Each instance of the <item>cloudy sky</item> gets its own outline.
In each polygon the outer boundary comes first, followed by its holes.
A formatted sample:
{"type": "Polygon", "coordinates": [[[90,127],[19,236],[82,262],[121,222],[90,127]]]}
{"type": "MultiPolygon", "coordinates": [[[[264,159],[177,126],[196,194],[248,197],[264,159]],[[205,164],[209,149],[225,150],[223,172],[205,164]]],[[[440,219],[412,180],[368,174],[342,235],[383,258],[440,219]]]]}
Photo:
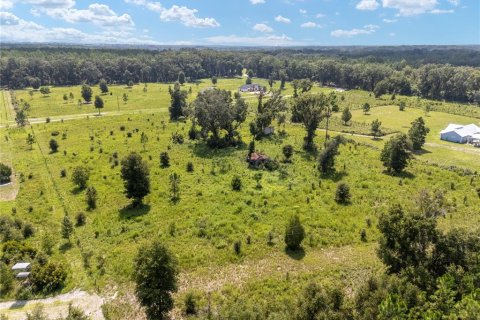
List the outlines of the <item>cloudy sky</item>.
{"type": "Polygon", "coordinates": [[[301,45],[389,45],[412,44],[480,44],[480,0],[163,0],[159,2],[148,0],[77,0],[0,0],[0,36],[2,42],[38,42],[138,44],[217,45],[259,45],[278,46],[301,45]]]}

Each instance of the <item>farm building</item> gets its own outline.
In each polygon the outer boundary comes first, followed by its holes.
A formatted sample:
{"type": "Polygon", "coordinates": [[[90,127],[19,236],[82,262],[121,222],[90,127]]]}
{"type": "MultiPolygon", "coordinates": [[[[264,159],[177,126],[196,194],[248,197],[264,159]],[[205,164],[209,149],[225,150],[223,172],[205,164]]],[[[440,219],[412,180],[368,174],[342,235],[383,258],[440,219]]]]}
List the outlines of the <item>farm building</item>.
{"type": "Polygon", "coordinates": [[[265,88],[259,84],[253,83],[255,84],[248,84],[241,86],[239,90],[242,92],[264,92],[265,90],[265,88]]]}
{"type": "Polygon", "coordinates": [[[453,124],[449,124],[446,129],[442,130],[440,134],[440,139],[442,140],[459,143],[470,143],[476,140],[480,139],[480,127],[474,124],[465,125],[453,124]]]}

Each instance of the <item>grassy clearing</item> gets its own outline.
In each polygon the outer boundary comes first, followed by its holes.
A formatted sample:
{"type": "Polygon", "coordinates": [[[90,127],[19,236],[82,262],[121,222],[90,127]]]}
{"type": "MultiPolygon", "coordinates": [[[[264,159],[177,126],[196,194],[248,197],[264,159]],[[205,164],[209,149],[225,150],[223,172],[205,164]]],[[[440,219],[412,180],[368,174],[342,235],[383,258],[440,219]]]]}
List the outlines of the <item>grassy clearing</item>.
{"type": "MultiPolygon", "coordinates": [[[[474,189],[480,185],[479,181],[433,165],[427,162],[480,165],[473,154],[462,153],[461,159],[452,158],[453,149],[427,146],[425,154],[417,155],[406,175],[399,177],[386,175],[379,160],[379,150],[385,141],[355,136],[357,142],[342,146],[336,162],[337,175],[322,179],[317,172],[315,159],[301,150],[305,130],[299,126],[286,124],[287,137],[266,139],[257,143],[257,150],[281,161],[281,146],[291,143],[295,149],[294,161],[275,172],[264,171],[261,181],[262,189],[257,189],[253,175],[258,172],[248,168],[245,161],[247,147],[211,151],[201,142],[186,139],[190,123],[171,123],[168,119],[167,85],[149,84],[145,98],[141,86],[134,87],[124,108],[159,110],[153,113],[92,117],[62,122],[38,123],[26,128],[0,129],[1,136],[9,135],[13,150],[10,154],[20,183],[20,190],[16,201],[0,202],[0,212],[9,214],[16,208],[16,217],[32,222],[38,232],[28,242],[39,249],[44,235],[52,234],[57,242],[52,259],[68,265],[69,277],[64,292],[75,288],[108,290],[111,284],[129,284],[133,265],[132,260],[140,245],[157,237],[166,243],[178,258],[182,274],[180,298],[189,289],[199,290],[204,295],[211,290],[214,305],[220,310],[240,296],[246,305],[256,301],[276,304],[280,312],[303,285],[311,279],[327,281],[342,281],[353,289],[366,275],[380,267],[374,252],[378,232],[375,227],[379,214],[395,201],[412,208],[415,197],[421,189],[443,189],[455,209],[440,223],[443,228],[463,227],[472,230],[480,221],[478,211],[480,200],[474,189]],[[150,166],[152,189],[142,208],[130,209],[124,196],[119,166],[115,165],[114,152],[118,153],[119,160],[132,151],[140,153],[150,166]],[[289,255],[284,252],[283,234],[286,221],[293,214],[299,214],[306,228],[307,236],[304,242],[305,255],[289,255]],[[70,179],[73,168],[80,165],[88,167],[91,173],[89,183],[99,192],[98,209],[86,211],[85,192],[75,188],[70,179]],[[66,212],[73,220],[78,212],[86,212],[88,224],[76,228],[71,247],[60,236],[60,222],[66,212]],[[350,184],[353,198],[349,206],[338,205],[334,200],[335,187],[340,180],[350,184]],[[180,201],[175,204],[170,201],[169,176],[172,172],[180,173],[180,201]],[[168,150],[171,160],[170,168],[159,168],[159,153],[168,150]],[[235,174],[242,178],[243,188],[240,192],[231,191],[230,182],[235,174]],[[181,145],[171,143],[171,135],[176,132],[183,134],[187,141],[181,145]],[[58,153],[49,153],[48,143],[53,137],[61,144],[58,153]],[[37,141],[31,151],[25,140],[28,133],[34,133],[37,141]],[[233,242],[242,241],[242,253],[238,256],[234,253],[233,242]],[[144,150],[139,138],[143,131],[150,137],[144,150]],[[367,243],[360,240],[361,229],[367,230],[367,243]],[[185,172],[188,161],[194,164],[194,173],[185,172]],[[164,100],[155,100],[152,92],[161,92],[164,100]],[[68,176],[62,179],[59,172],[64,168],[68,176]],[[101,261],[105,261],[105,272],[100,269],[101,261]],[[267,242],[270,233],[273,241],[267,242]]],[[[392,106],[373,108],[366,117],[360,110],[353,111],[353,121],[370,123],[376,117],[393,130],[405,131],[412,120],[424,114],[420,110],[408,108],[404,113],[392,106]]],[[[77,106],[45,103],[62,96],[64,88],[53,88],[52,97],[40,98],[36,92],[33,99],[43,99],[44,105],[32,104],[31,116],[74,114],[77,106]]],[[[431,130],[428,141],[443,146],[436,131],[447,121],[475,121],[432,111],[426,121],[431,130]]],[[[244,82],[240,79],[220,80],[218,86],[230,88],[244,82]]],[[[242,127],[243,140],[249,142],[248,121],[242,127]]],[[[316,143],[322,145],[324,135],[319,132],[316,143]]],[[[107,99],[106,110],[115,109],[107,99]]],[[[346,92],[344,102],[349,101],[350,92],[346,92]]],[[[112,91],[130,89],[114,87],[112,91]]],[[[6,144],[2,137],[2,151],[6,144]]]]}

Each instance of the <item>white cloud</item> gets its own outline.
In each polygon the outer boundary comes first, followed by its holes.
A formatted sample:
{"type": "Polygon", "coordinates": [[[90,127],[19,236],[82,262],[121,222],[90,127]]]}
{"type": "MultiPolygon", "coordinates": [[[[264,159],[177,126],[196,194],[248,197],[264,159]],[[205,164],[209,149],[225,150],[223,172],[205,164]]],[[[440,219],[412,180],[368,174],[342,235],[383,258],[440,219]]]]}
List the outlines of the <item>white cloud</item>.
{"type": "Polygon", "coordinates": [[[284,17],[280,15],[279,14],[276,18],[275,16],[275,21],[282,23],[286,23],[287,24],[291,23],[291,20],[288,18],[284,17]]]}
{"type": "Polygon", "coordinates": [[[389,36],[392,37],[396,36],[396,34],[394,33],[389,33],[389,36]]]}
{"type": "Polygon", "coordinates": [[[234,35],[220,36],[214,36],[206,38],[207,41],[212,44],[223,45],[237,45],[268,46],[282,46],[297,45],[301,45],[301,43],[296,42],[291,38],[284,34],[282,35],[271,35],[255,37],[246,37],[234,35]]]}
{"type": "Polygon", "coordinates": [[[356,5],[356,9],[361,10],[375,10],[378,8],[379,4],[376,0],[362,0],[356,5]]]}
{"type": "Polygon", "coordinates": [[[87,9],[64,8],[48,9],[41,9],[41,11],[54,18],[61,19],[70,23],[76,23],[87,22],[106,27],[130,27],[135,25],[130,15],[126,14],[118,15],[107,5],[103,4],[94,3],[89,5],[87,9]]]}
{"type": "Polygon", "coordinates": [[[15,21],[15,24],[3,25],[0,29],[0,37],[2,41],[19,42],[48,42],[71,43],[94,44],[92,43],[113,44],[160,44],[146,36],[140,37],[134,37],[130,31],[108,31],[93,33],[95,34],[86,33],[74,28],[68,28],[46,27],[33,22],[21,19],[12,14],[1,16],[8,17],[9,21],[15,21]]]}
{"type": "Polygon", "coordinates": [[[299,9],[299,12],[302,14],[306,14],[307,12],[307,10],[303,9],[299,9]]]}
{"type": "Polygon", "coordinates": [[[398,9],[398,16],[411,16],[418,15],[430,12],[435,9],[438,4],[438,0],[382,0],[383,7],[387,8],[398,9]]]}
{"type": "Polygon", "coordinates": [[[362,35],[371,34],[375,32],[379,27],[380,26],[372,25],[367,25],[360,29],[345,30],[339,29],[338,29],[331,32],[331,36],[336,37],[353,37],[358,35],[362,35]]]}
{"type": "Polygon", "coordinates": [[[447,10],[437,9],[435,9],[430,11],[431,14],[445,14],[454,13],[454,10],[451,9],[447,10]]]}
{"type": "Polygon", "coordinates": [[[301,24],[301,27],[304,28],[313,28],[317,27],[317,24],[314,22],[308,22],[301,24]]]}
{"type": "Polygon", "coordinates": [[[250,0],[251,4],[255,5],[260,4],[264,4],[265,2],[265,0],[250,0]]]}
{"type": "Polygon", "coordinates": [[[221,25],[213,18],[200,18],[196,16],[199,10],[195,9],[191,9],[187,7],[174,5],[169,9],[165,8],[158,2],[154,2],[146,0],[124,0],[125,2],[145,7],[149,10],[155,12],[160,13],[160,19],[163,21],[179,21],[184,25],[190,27],[202,28],[211,27],[217,27],[221,25]]]}
{"type": "Polygon", "coordinates": [[[190,27],[204,28],[207,27],[217,27],[221,25],[213,18],[197,18],[196,14],[198,10],[189,8],[182,6],[173,5],[170,9],[164,9],[160,15],[160,19],[164,21],[180,21],[184,25],[190,27]]]}
{"type": "Polygon", "coordinates": [[[273,29],[267,25],[263,23],[259,23],[254,25],[253,30],[266,33],[270,33],[273,32],[273,29]]]}
{"type": "Polygon", "coordinates": [[[322,18],[326,16],[325,14],[319,13],[317,15],[316,13],[316,18],[322,18]]]}
{"type": "Polygon", "coordinates": [[[13,14],[9,12],[0,12],[0,26],[7,26],[18,25],[20,21],[20,19],[16,16],[13,14]]]}
{"type": "Polygon", "coordinates": [[[460,4],[461,0],[448,0],[448,2],[454,6],[458,6],[460,4]]]}
{"type": "Polygon", "coordinates": [[[0,3],[0,10],[7,10],[13,8],[14,3],[12,2],[14,1],[8,0],[1,0],[0,3]]]}
{"type": "Polygon", "coordinates": [[[384,17],[383,22],[388,23],[394,23],[398,21],[397,19],[389,19],[385,18],[384,17]]]}
{"type": "Polygon", "coordinates": [[[30,4],[39,8],[49,9],[62,8],[70,8],[74,6],[75,4],[75,0],[20,0],[17,2],[20,2],[26,4],[30,4]]]}

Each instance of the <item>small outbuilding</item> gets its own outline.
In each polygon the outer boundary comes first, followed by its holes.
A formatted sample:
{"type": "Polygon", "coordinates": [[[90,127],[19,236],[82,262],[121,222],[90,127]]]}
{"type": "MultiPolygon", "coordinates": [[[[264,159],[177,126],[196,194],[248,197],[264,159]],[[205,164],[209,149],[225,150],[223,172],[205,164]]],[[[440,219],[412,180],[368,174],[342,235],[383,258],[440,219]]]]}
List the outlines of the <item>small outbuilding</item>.
{"type": "Polygon", "coordinates": [[[446,129],[442,130],[440,134],[440,139],[446,141],[458,143],[471,143],[478,136],[480,136],[480,127],[474,124],[465,125],[453,124],[449,124],[446,129]]]}
{"type": "Polygon", "coordinates": [[[28,277],[30,273],[30,270],[31,264],[27,262],[18,262],[20,263],[16,263],[12,268],[13,273],[14,273],[16,278],[19,279],[23,279],[28,277]]]}
{"type": "Polygon", "coordinates": [[[257,168],[263,164],[268,163],[266,162],[270,161],[270,158],[265,155],[258,153],[254,152],[247,157],[247,161],[251,167],[257,168]]]}
{"type": "Polygon", "coordinates": [[[242,86],[239,88],[240,92],[264,92],[265,90],[265,88],[259,84],[254,83],[252,84],[246,84],[242,86]]]}

